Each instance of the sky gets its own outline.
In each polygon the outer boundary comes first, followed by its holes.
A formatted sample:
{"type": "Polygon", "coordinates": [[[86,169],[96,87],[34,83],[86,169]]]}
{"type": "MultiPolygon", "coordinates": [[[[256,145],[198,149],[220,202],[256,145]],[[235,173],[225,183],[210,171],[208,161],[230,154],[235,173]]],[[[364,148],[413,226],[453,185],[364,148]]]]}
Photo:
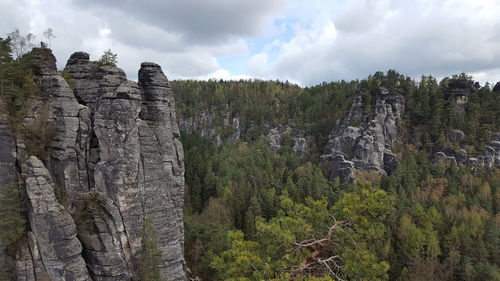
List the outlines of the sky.
{"type": "Polygon", "coordinates": [[[246,78],[287,80],[305,86],[332,81],[362,79],[375,72],[392,69],[417,79],[422,75],[430,75],[440,78],[466,72],[482,83],[500,81],[500,0],[257,0],[0,0],[0,38],[17,28],[24,34],[31,33],[36,36],[35,42],[48,41],[43,35],[44,30],[52,28],[55,36],[49,44],[58,60],[58,68],[63,69],[68,58],[75,51],[86,51],[97,61],[105,50],[110,49],[118,55],[118,66],[125,70],[129,79],[136,80],[141,61],[151,61],[160,64],[169,79],[237,79],[246,78]]]}

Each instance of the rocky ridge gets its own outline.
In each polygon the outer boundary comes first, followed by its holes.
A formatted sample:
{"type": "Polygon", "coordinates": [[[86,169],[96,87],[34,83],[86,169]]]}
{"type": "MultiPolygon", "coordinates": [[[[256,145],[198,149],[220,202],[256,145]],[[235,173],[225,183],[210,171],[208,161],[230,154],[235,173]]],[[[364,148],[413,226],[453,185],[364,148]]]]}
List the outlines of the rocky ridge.
{"type": "MultiPolygon", "coordinates": [[[[230,111],[226,113],[221,125],[217,125],[215,112],[201,111],[193,117],[184,118],[180,117],[179,122],[179,128],[181,132],[198,136],[207,139],[216,145],[220,145],[224,142],[237,142],[241,140],[241,136],[246,133],[240,122],[239,116],[231,117],[230,111]]],[[[292,124],[284,124],[274,127],[266,125],[268,130],[265,136],[270,149],[276,152],[281,148],[283,139],[287,136],[292,137],[293,143],[293,152],[299,157],[304,156],[308,149],[308,144],[304,131],[298,129],[292,124]]]]}
{"type": "Polygon", "coordinates": [[[473,155],[469,153],[465,141],[465,135],[461,130],[453,129],[448,132],[446,136],[449,143],[453,144],[454,148],[443,148],[434,153],[430,161],[435,164],[454,165],[464,165],[476,168],[485,168],[500,167],[500,133],[493,134],[489,143],[485,145],[482,153],[478,155],[473,155]]]}
{"type": "Polygon", "coordinates": [[[158,64],[142,63],[138,83],[129,81],[122,70],[113,66],[104,66],[89,60],[88,54],[81,52],[74,53],[69,60],[62,76],[57,70],[51,49],[40,48],[33,51],[38,60],[34,71],[39,91],[36,97],[30,99],[23,125],[55,130],[54,137],[47,141],[47,155],[34,156],[27,139],[22,136],[14,137],[5,116],[0,118],[0,167],[9,175],[20,173],[19,177],[2,177],[2,184],[19,182],[27,188],[28,232],[13,254],[6,255],[2,245],[0,258],[11,260],[18,280],[137,280],[144,219],[150,218],[157,235],[161,259],[160,271],[163,280],[185,280],[183,253],[183,197],[184,175],[183,151],[175,114],[175,105],[169,83],[158,64]],[[19,169],[15,173],[15,162],[19,169]]]}
{"type": "Polygon", "coordinates": [[[397,165],[396,157],[391,150],[392,144],[398,140],[398,126],[405,109],[405,100],[402,90],[395,88],[387,88],[381,87],[370,93],[360,93],[354,96],[352,104],[346,116],[342,119],[338,120],[330,134],[321,159],[321,163],[330,181],[339,176],[342,179],[353,179],[355,169],[376,171],[381,174],[390,173],[396,169],[397,165]],[[364,109],[363,95],[370,95],[372,99],[373,112],[367,113],[364,109]]]}

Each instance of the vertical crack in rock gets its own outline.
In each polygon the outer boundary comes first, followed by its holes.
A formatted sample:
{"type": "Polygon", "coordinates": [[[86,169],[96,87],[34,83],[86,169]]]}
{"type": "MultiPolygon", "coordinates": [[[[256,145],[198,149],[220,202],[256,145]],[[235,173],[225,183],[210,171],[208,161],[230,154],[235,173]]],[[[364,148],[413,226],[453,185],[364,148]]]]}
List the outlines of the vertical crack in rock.
{"type": "MultiPolygon", "coordinates": [[[[175,114],[175,104],[169,83],[158,64],[143,63],[139,72],[139,83],[128,81],[123,70],[112,66],[104,66],[89,60],[89,55],[82,52],[74,53],[67,62],[64,77],[56,69],[55,59],[50,49],[38,48],[32,52],[37,58],[34,73],[39,92],[28,103],[28,109],[23,121],[24,126],[32,126],[43,120],[45,126],[56,129],[55,137],[47,143],[47,155],[41,160],[31,155],[23,136],[13,139],[6,116],[0,116],[0,178],[2,184],[16,180],[16,162],[22,173],[28,196],[30,228],[11,258],[18,280],[34,281],[39,280],[138,280],[137,266],[140,261],[141,239],[144,220],[149,217],[156,232],[162,256],[160,268],[162,280],[185,280],[183,250],[183,201],[184,175],[183,150],[175,114]]],[[[1,259],[6,260],[4,245],[0,245],[1,259]]]]}
{"type": "MultiPolygon", "coordinates": [[[[161,267],[162,278],[166,280],[185,280],[183,252],[183,197],[184,175],[183,150],[175,115],[175,105],[169,82],[158,65],[151,63],[143,63],[139,72],[139,83],[127,81],[124,72],[116,67],[102,66],[95,62],[89,61],[88,54],[78,52],[71,56],[65,69],[74,79],[75,95],[90,108],[91,132],[90,131],[89,172],[93,179],[89,181],[99,194],[110,199],[107,210],[115,206],[115,215],[109,218],[121,227],[112,230],[109,239],[103,228],[96,233],[82,232],[80,236],[85,248],[86,257],[92,276],[116,276],[118,271],[104,270],[102,265],[106,262],[105,254],[100,254],[100,261],[97,256],[96,243],[100,241],[99,249],[104,248],[108,251],[118,251],[129,271],[127,277],[134,277],[141,247],[141,237],[144,219],[150,217],[157,232],[160,249],[163,257],[161,267]],[[121,249],[110,250],[120,244],[121,249]],[[110,243],[103,241],[115,241],[110,243]]],[[[95,223],[100,220],[93,215],[95,223]]]]}
{"type": "MultiPolygon", "coordinates": [[[[75,235],[77,235],[76,226],[71,216],[62,205],[57,202],[54,193],[54,184],[48,171],[40,160],[33,156],[26,161],[26,188],[28,200],[28,212],[31,231],[33,235],[28,235],[34,243],[28,243],[32,248],[31,253],[38,251],[44,269],[51,280],[91,280],[86,268],[86,265],[81,255],[82,249],[82,245],[75,235]]],[[[38,262],[38,254],[33,256],[33,261],[38,262]]],[[[37,280],[41,279],[38,275],[37,280]]]]}
{"type": "Polygon", "coordinates": [[[136,84],[132,82],[125,82],[115,91],[103,95],[97,106],[94,116],[94,129],[100,145],[100,161],[95,168],[95,179],[96,189],[110,198],[116,206],[123,221],[125,239],[131,247],[132,252],[123,251],[128,255],[127,260],[133,260],[139,251],[143,217],[142,210],[140,206],[142,191],[137,180],[139,171],[136,166],[140,158],[140,148],[138,131],[136,120],[140,110],[141,102],[139,90],[136,84]]]}
{"type": "Polygon", "coordinates": [[[182,145],[179,139],[180,134],[175,117],[175,105],[171,88],[159,65],[152,63],[142,63],[139,72],[139,84],[143,101],[142,108],[140,115],[139,132],[141,152],[143,159],[144,178],[141,184],[146,201],[145,216],[151,217],[158,234],[159,242],[163,257],[163,262],[161,268],[162,277],[168,280],[184,280],[183,267],[183,209],[183,198],[184,174],[183,151],[182,145]]]}
{"type": "Polygon", "coordinates": [[[81,192],[89,192],[87,166],[86,168],[88,146],[90,118],[88,108],[78,103],[68,83],[56,70],[55,59],[50,49],[39,48],[32,51],[37,58],[36,72],[40,98],[32,100],[32,108],[24,121],[29,124],[44,118],[44,114],[48,115],[48,123],[55,127],[57,137],[51,141],[47,161],[47,166],[53,177],[57,192],[61,195],[64,204],[71,209],[73,204],[81,192]]]}

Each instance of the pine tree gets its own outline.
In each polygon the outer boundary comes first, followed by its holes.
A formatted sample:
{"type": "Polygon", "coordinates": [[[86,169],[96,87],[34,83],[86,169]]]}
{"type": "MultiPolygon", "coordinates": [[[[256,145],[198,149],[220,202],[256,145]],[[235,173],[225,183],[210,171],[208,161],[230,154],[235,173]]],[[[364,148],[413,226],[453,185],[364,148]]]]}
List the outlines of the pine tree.
{"type": "Polygon", "coordinates": [[[10,244],[14,243],[20,239],[26,231],[26,219],[24,216],[24,211],[25,211],[23,203],[24,199],[24,193],[14,184],[9,184],[0,188],[0,230],[0,240],[6,242],[6,244],[10,244]]]}
{"type": "Polygon", "coordinates": [[[118,64],[117,58],[117,54],[115,54],[109,49],[104,52],[104,54],[100,57],[99,62],[100,64],[104,66],[116,66],[117,62],[118,64]]]}

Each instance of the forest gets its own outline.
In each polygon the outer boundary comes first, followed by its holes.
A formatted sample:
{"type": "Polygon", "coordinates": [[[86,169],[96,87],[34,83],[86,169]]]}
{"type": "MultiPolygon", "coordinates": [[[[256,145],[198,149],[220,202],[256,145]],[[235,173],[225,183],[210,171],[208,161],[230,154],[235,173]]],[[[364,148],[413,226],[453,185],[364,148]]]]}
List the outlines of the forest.
{"type": "Polygon", "coordinates": [[[189,269],[204,280],[500,280],[500,172],[495,168],[476,168],[466,165],[434,164],[429,160],[435,151],[455,147],[444,135],[452,128],[465,132],[468,152],[480,153],[486,144],[499,129],[500,113],[500,91],[488,84],[481,86],[464,73],[440,80],[426,75],[417,81],[391,70],[385,73],[378,72],[363,80],[331,82],[304,88],[286,82],[272,81],[173,81],[179,120],[191,118],[201,111],[215,112],[214,127],[223,135],[228,126],[222,121],[227,116],[239,116],[242,134],[240,141],[226,141],[219,145],[194,133],[182,135],[186,160],[186,189],[185,212],[186,241],[185,252],[189,269]],[[319,157],[336,120],[344,116],[356,93],[363,92],[364,110],[369,114],[373,109],[370,92],[379,87],[395,87],[404,90],[406,110],[400,125],[401,139],[394,149],[398,156],[399,164],[396,171],[389,175],[380,175],[376,172],[360,171],[354,181],[327,180],[320,166],[319,157]],[[293,152],[290,138],[284,138],[278,151],[271,151],[265,137],[266,131],[280,124],[292,124],[305,132],[310,146],[305,156],[299,157],[293,152]],[[450,90],[457,85],[469,89],[468,102],[457,112],[450,90]]]}
{"type": "MultiPolygon", "coordinates": [[[[480,154],[500,129],[500,85],[480,85],[464,73],[439,80],[430,76],[423,76],[417,81],[392,70],[377,72],[363,80],[330,82],[310,87],[301,87],[288,82],[251,80],[231,81],[202,81],[184,80],[172,81],[178,120],[195,119],[201,111],[213,113],[212,129],[224,140],[220,144],[191,132],[180,132],[185,155],[185,258],[192,275],[207,280],[407,280],[411,281],[424,280],[500,280],[500,171],[496,168],[431,162],[431,156],[437,151],[456,148],[456,144],[447,140],[446,133],[452,129],[461,130],[465,136],[464,141],[468,154],[480,154]],[[372,92],[381,87],[401,89],[404,94],[406,110],[399,126],[400,139],[393,147],[399,162],[394,173],[384,175],[371,171],[358,171],[354,181],[328,180],[318,160],[336,122],[344,117],[355,95],[361,94],[365,113],[369,115],[375,111],[372,92]],[[285,134],[277,151],[271,149],[265,136],[270,129],[282,125],[291,125],[307,137],[307,152],[299,157],[294,151],[292,136],[285,134]],[[235,130],[224,119],[239,118],[240,138],[235,141],[226,140],[235,130]],[[467,101],[458,109],[452,89],[467,89],[467,101]]],[[[33,72],[33,58],[29,55],[13,58],[10,40],[0,40],[0,78],[2,103],[7,104],[9,120],[15,133],[25,137],[28,150],[43,159],[51,138],[51,128],[42,126],[27,127],[21,125],[28,98],[37,92],[33,72]]],[[[26,230],[26,211],[22,208],[25,195],[16,188],[4,188],[0,200],[0,223],[2,230],[0,239],[15,243],[26,230]]],[[[144,243],[152,252],[144,252],[143,256],[155,260],[155,243],[144,243]]]]}

